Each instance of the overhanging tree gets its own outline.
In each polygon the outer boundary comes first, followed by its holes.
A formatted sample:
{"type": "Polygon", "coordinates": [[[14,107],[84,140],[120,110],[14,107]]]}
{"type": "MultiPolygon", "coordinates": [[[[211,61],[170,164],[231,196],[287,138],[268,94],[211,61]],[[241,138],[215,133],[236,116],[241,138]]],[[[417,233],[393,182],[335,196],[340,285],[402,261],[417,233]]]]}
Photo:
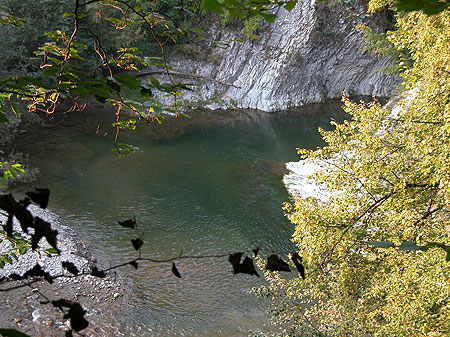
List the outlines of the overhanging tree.
{"type": "MultiPolygon", "coordinates": [[[[335,126],[335,131],[321,131],[326,146],[315,151],[299,150],[303,157],[323,165],[314,175],[314,180],[330,192],[329,198],[315,198],[297,199],[294,204],[285,204],[287,215],[296,228],[293,238],[307,265],[307,279],[284,280],[275,273],[266,273],[271,287],[258,291],[273,298],[276,321],[286,327],[280,335],[355,336],[445,336],[450,330],[450,207],[450,118],[450,14],[448,10],[431,11],[432,16],[419,11],[409,12],[399,11],[408,8],[390,3],[396,13],[397,29],[386,34],[389,41],[399,50],[409,50],[413,63],[411,67],[403,67],[404,84],[407,89],[395,105],[384,108],[377,102],[357,104],[344,97],[344,110],[351,115],[351,120],[335,126]]],[[[371,8],[381,7],[379,3],[371,2],[371,8]]],[[[415,10],[421,7],[415,3],[415,10]]]]}

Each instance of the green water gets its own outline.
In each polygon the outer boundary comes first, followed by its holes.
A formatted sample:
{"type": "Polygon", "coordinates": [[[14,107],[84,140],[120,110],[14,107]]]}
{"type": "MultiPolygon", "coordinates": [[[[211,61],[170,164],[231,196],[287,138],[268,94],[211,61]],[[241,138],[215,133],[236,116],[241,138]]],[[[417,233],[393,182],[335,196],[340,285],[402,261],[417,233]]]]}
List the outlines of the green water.
{"type": "MultiPolygon", "coordinates": [[[[298,160],[296,147],[314,148],[322,144],[317,131],[318,126],[329,128],[329,118],[342,119],[343,115],[338,103],[309,107],[293,113],[247,115],[246,113],[215,117],[203,123],[184,124],[174,132],[170,125],[157,132],[150,127],[143,127],[130,134],[121,134],[121,141],[138,145],[144,152],[119,159],[112,151],[112,134],[101,138],[88,129],[82,118],[61,122],[68,127],[44,128],[37,134],[24,135],[17,143],[31,153],[30,162],[42,168],[37,185],[50,187],[51,193],[51,209],[63,217],[63,222],[73,228],[88,242],[103,267],[122,262],[137,255],[130,242],[134,232],[117,226],[117,221],[135,216],[140,230],[145,233],[142,256],[165,258],[185,254],[197,255],[249,250],[259,246],[264,254],[275,252],[284,255],[295,248],[289,240],[294,228],[282,214],[282,202],[290,200],[281,181],[283,162],[298,160]],[[175,138],[161,139],[160,134],[171,134],[175,138]]],[[[182,260],[177,265],[183,279],[178,279],[171,274],[170,265],[142,263],[136,272],[130,267],[123,270],[134,292],[123,320],[128,335],[149,336],[241,336],[257,329],[266,329],[265,302],[248,293],[249,289],[262,284],[263,280],[246,275],[232,275],[231,267],[226,258],[203,260],[182,260]]],[[[176,120],[165,123],[186,123],[176,120]]]]}

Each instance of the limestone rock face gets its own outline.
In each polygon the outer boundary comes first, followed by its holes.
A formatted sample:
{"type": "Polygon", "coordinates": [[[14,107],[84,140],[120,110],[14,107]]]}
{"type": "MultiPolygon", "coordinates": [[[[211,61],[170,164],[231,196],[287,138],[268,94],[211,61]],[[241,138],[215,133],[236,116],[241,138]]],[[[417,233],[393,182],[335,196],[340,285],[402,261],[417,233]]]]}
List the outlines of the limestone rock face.
{"type": "MultiPolygon", "coordinates": [[[[220,41],[229,41],[229,47],[224,49],[216,47],[198,49],[188,54],[174,56],[170,62],[174,71],[195,74],[230,83],[240,88],[209,81],[198,82],[194,92],[182,94],[185,102],[213,109],[230,107],[271,111],[282,110],[341,97],[343,90],[349,95],[372,95],[386,97],[391,95],[398,79],[379,70],[389,64],[389,59],[378,60],[374,55],[362,50],[365,44],[355,26],[365,20],[377,31],[384,30],[388,20],[386,14],[380,14],[376,17],[368,18],[352,15],[347,12],[348,8],[338,5],[331,6],[311,0],[300,0],[291,12],[280,9],[274,24],[265,24],[257,33],[261,38],[252,40],[244,37],[240,28],[225,28],[213,23],[207,32],[211,40],[220,41]],[[243,42],[234,41],[243,38],[243,42]]],[[[193,82],[192,78],[178,79],[183,82],[193,82]]],[[[354,10],[364,13],[364,5],[354,10]]]]}

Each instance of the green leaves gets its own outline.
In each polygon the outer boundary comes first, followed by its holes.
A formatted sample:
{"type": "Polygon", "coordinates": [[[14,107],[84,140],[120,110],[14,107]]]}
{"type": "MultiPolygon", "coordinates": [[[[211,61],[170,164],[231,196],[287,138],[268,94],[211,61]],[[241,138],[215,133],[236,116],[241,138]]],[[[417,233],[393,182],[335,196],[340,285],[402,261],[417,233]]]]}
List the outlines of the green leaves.
{"type": "Polygon", "coordinates": [[[297,3],[297,1],[288,1],[284,6],[285,9],[289,11],[290,11],[294,8],[297,3]]]}
{"type": "MultiPolygon", "coordinates": [[[[112,124],[112,126],[116,126],[120,128],[121,129],[125,129],[134,130],[136,127],[137,120],[133,118],[125,121],[123,121],[117,122],[112,124]]],[[[132,147],[130,145],[122,143],[118,144],[121,146],[128,146],[132,147]]],[[[138,148],[135,149],[138,150],[138,148]]],[[[123,152],[123,149],[122,150],[123,152]]]]}
{"type": "Polygon", "coordinates": [[[152,90],[150,88],[142,87],[141,88],[140,93],[143,98],[150,99],[153,95],[152,90]]]}
{"type": "Polygon", "coordinates": [[[271,23],[273,23],[274,22],[276,18],[276,14],[271,14],[273,13],[269,14],[261,13],[259,14],[267,21],[271,23]]]}
{"type": "MultiPolygon", "coordinates": [[[[332,131],[320,131],[326,146],[316,150],[301,150],[300,154],[317,168],[310,178],[331,195],[328,199],[312,198],[297,199],[292,206],[287,207],[289,218],[295,226],[293,238],[308,268],[308,277],[302,281],[277,279],[278,275],[268,276],[275,303],[281,303],[277,318],[282,316],[289,327],[300,336],[307,322],[295,312],[300,308],[292,303],[308,303],[301,308],[318,322],[332,322],[334,334],[359,336],[362,330],[369,335],[398,336],[408,334],[413,327],[424,334],[433,334],[450,320],[449,310],[443,310],[443,303],[448,303],[450,292],[447,285],[450,272],[450,223],[448,203],[450,199],[449,129],[446,115],[450,107],[450,54],[449,50],[450,16],[446,2],[398,1],[395,10],[396,26],[381,39],[372,35],[373,51],[397,55],[400,62],[398,66],[405,81],[403,85],[410,90],[405,91],[395,104],[382,107],[378,102],[356,103],[344,97],[344,111],[349,114],[347,121],[340,122],[332,121],[332,131]],[[335,310],[329,308],[339,308],[342,319],[336,319],[335,310]],[[402,312],[408,312],[407,316],[397,317],[402,312]],[[290,322],[302,322],[291,327],[290,322]],[[419,10],[413,13],[398,12],[419,10]]],[[[383,1],[370,1],[373,8],[391,3],[383,1]]],[[[319,323],[317,328],[322,332],[329,328],[319,323]]]]}
{"type": "Polygon", "coordinates": [[[21,164],[17,163],[15,164],[11,164],[7,162],[1,162],[0,160],[0,174],[1,172],[3,180],[13,179],[17,178],[18,174],[24,172],[24,170],[21,164]]]}
{"type": "Polygon", "coordinates": [[[152,85],[156,88],[162,87],[161,86],[158,80],[152,76],[150,78],[152,85]]]}
{"type": "Polygon", "coordinates": [[[56,255],[60,254],[62,252],[58,249],[54,248],[49,248],[44,251],[45,252],[47,256],[56,255]]]}
{"type": "Polygon", "coordinates": [[[119,83],[122,87],[126,87],[133,90],[134,89],[139,89],[140,87],[140,81],[136,79],[136,77],[132,75],[123,73],[124,74],[117,74],[115,77],[115,78],[119,83]]]}
{"type": "Polygon", "coordinates": [[[1,6],[0,4],[0,24],[2,25],[6,25],[21,26],[25,24],[26,20],[22,18],[20,18],[11,14],[10,10],[6,6],[2,4],[1,6]]]}
{"type": "Polygon", "coordinates": [[[396,0],[395,5],[398,11],[404,11],[408,12],[417,11],[422,11],[424,14],[431,15],[439,14],[450,7],[450,3],[445,1],[437,0],[396,0]]]}
{"type": "Polygon", "coordinates": [[[218,1],[216,0],[203,0],[203,4],[202,2],[203,8],[207,11],[212,12],[218,14],[222,13],[224,5],[218,1]]]}
{"type": "Polygon", "coordinates": [[[203,0],[203,8],[207,11],[219,14],[226,12],[229,16],[244,18],[248,15],[249,17],[260,16],[270,23],[274,22],[276,18],[276,14],[272,13],[278,8],[283,7],[290,12],[295,6],[298,0],[289,1],[253,0],[240,1],[234,0],[225,0],[221,1],[215,0],[203,0]]]}
{"type": "MultiPolygon", "coordinates": [[[[130,144],[123,143],[119,143],[116,147],[111,150],[113,152],[118,152],[118,158],[120,158],[129,154],[134,154],[138,152],[142,152],[138,147],[130,144]]],[[[133,129],[133,126],[129,127],[128,123],[129,121],[124,124],[125,126],[126,124],[125,128],[129,128],[133,129]]]]}

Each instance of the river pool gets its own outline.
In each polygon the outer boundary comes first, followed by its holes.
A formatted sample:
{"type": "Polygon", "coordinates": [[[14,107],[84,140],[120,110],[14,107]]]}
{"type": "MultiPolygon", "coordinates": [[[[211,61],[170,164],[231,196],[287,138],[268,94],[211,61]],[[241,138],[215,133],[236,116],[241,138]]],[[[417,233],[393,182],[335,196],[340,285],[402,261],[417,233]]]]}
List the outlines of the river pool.
{"type": "MultiPolygon", "coordinates": [[[[130,242],[134,235],[132,231],[118,226],[117,221],[135,217],[144,236],[143,257],[166,258],[180,254],[201,255],[237,251],[247,251],[260,246],[262,254],[279,253],[282,257],[295,248],[289,240],[294,228],[283,214],[282,205],[289,197],[282,183],[285,162],[298,160],[297,147],[314,148],[322,144],[316,127],[330,128],[330,118],[341,120],[345,117],[338,102],[306,107],[293,112],[272,114],[232,112],[193,114],[193,121],[167,120],[160,126],[141,126],[135,131],[121,134],[120,141],[138,146],[142,152],[119,159],[113,149],[113,131],[104,136],[108,123],[101,126],[100,135],[93,132],[101,114],[91,110],[77,116],[60,116],[48,126],[21,136],[16,143],[16,150],[30,153],[30,164],[40,167],[39,180],[32,185],[47,186],[51,191],[50,209],[64,218],[63,223],[75,229],[90,245],[101,266],[106,267],[137,256],[130,242]]],[[[256,329],[267,330],[266,302],[249,293],[250,288],[263,284],[262,278],[241,274],[233,276],[227,258],[199,260],[183,260],[176,263],[183,279],[173,276],[170,264],[141,263],[137,272],[130,266],[121,270],[129,280],[133,295],[123,320],[127,334],[142,336],[244,336],[256,329]]]]}

